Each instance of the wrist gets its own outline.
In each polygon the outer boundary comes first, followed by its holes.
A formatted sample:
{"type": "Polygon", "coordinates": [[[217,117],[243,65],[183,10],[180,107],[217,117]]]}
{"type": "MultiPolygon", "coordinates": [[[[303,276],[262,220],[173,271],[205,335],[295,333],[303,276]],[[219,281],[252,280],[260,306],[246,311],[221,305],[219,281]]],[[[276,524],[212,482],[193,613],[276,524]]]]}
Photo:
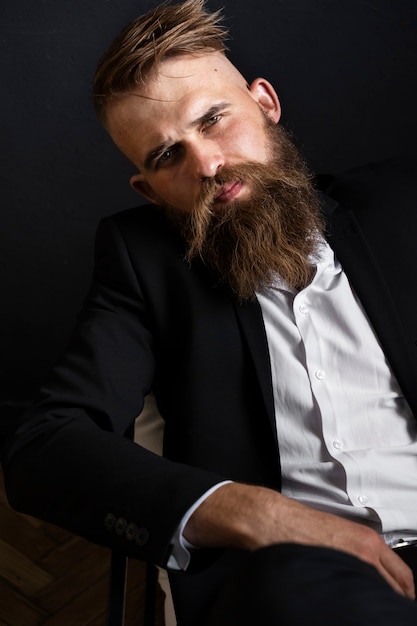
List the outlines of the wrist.
{"type": "Polygon", "coordinates": [[[270,543],[267,528],[271,524],[267,521],[272,519],[271,512],[280,494],[272,490],[238,483],[228,483],[218,488],[215,493],[211,494],[192,514],[184,530],[184,537],[194,545],[201,547],[230,547],[244,549],[252,551],[270,543]]]}

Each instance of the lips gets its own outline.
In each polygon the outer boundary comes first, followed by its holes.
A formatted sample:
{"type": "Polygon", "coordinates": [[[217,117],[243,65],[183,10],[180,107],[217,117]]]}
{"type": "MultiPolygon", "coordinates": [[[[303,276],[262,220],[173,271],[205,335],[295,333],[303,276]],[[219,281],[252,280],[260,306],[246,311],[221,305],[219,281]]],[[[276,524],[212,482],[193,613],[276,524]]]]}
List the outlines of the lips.
{"type": "Polygon", "coordinates": [[[243,186],[243,181],[238,180],[222,185],[220,193],[215,197],[215,202],[224,203],[231,202],[240,192],[243,186]]]}

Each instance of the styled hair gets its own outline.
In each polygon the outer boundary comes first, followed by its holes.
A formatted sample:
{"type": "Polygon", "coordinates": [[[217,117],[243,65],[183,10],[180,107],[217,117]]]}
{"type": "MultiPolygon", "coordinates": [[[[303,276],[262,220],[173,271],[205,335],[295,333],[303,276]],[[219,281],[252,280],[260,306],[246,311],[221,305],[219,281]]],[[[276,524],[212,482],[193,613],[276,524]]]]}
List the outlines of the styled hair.
{"type": "Polygon", "coordinates": [[[183,54],[195,54],[218,51],[223,52],[227,49],[226,42],[228,32],[224,25],[221,11],[210,12],[205,9],[205,0],[186,0],[181,4],[174,5],[167,3],[160,5],[129,23],[115,39],[98,63],[93,85],[93,100],[97,116],[101,122],[105,123],[107,105],[114,99],[120,97],[131,89],[144,84],[148,76],[155,71],[160,63],[165,59],[183,54]]]}

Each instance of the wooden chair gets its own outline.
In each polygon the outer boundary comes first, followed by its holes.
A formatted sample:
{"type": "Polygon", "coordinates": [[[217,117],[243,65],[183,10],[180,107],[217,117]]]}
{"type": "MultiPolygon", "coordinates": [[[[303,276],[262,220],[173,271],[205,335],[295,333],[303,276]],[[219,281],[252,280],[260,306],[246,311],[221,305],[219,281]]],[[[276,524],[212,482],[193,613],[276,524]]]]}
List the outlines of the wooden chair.
{"type": "MultiPolygon", "coordinates": [[[[111,558],[108,600],[106,619],[106,626],[124,626],[126,589],[127,569],[128,559],[126,556],[113,552],[111,558]]],[[[155,622],[155,608],[157,577],[157,569],[154,565],[146,564],[146,579],[145,596],[144,617],[143,626],[154,626],[155,622]]]]}

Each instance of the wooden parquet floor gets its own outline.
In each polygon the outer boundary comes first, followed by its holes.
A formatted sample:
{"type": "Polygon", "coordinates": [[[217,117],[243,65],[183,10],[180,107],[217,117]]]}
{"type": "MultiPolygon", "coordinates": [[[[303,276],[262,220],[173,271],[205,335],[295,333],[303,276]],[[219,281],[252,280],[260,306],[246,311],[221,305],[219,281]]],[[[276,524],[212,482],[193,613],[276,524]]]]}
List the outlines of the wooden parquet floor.
{"type": "MultiPolygon", "coordinates": [[[[16,513],[8,505],[4,490],[3,478],[0,474],[0,626],[105,626],[109,573],[110,551],[74,536],[61,529],[28,516],[16,513]]],[[[145,585],[145,565],[130,559],[128,569],[125,621],[125,626],[143,626],[145,585]]],[[[163,611],[163,594],[158,590],[157,597],[155,626],[164,626],[163,611]]]]}

